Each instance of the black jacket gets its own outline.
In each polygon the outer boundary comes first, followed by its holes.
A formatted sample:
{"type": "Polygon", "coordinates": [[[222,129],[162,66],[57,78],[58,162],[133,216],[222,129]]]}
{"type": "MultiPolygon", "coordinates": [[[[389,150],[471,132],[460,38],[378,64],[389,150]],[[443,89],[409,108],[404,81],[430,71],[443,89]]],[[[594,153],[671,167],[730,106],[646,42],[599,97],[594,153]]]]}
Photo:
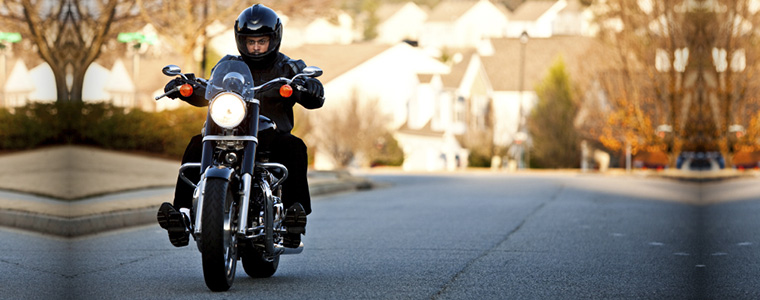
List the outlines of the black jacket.
{"type": "MultiPolygon", "coordinates": [[[[284,98],[280,96],[276,88],[266,91],[262,91],[257,97],[261,102],[261,110],[260,114],[268,117],[274,121],[277,126],[278,131],[289,133],[293,128],[294,124],[293,107],[297,102],[307,109],[314,109],[322,107],[325,98],[320,98],[312,97],[309,93],[300,92],[295,89],[292,96],[288,98],[284,98]]],[[[273,79],[280,77],[291,78],[302,71],[307,65],[301,60],[294,60],[279,52],[277,59],[269,65],[262,66],[256,65],[246,62],[252,74],[255,86],[273,79]]],[[[207,106],[209,101],[205,99],[205,87],[195,87],[192,96],[186,97],[180,96],[180,99],[198,107],[207,106]]],[[[227,55],[220,60],[217,64],[224,61],[231,60],[245,61],[239,56],[227,55]]]]}

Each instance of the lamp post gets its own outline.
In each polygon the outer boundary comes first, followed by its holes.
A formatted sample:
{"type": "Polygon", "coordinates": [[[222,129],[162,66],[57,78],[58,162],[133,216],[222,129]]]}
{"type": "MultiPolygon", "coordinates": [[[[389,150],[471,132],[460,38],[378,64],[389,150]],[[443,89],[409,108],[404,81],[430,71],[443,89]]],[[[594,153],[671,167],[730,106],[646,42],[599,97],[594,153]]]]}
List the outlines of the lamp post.
{"type": "Polygon", "coordinates": [[[139,70],[139,60],[140,50],[143,49],[143,44],[152,45],[157,42],[157,36],[154,34],[144,34],[137,32],[123,32],[118,34],[117,41],[125,43],[134,43],[133,48],[134,51],[133,56],[133,67],[132,65],[133,73],[133,79],[136,80],[139,70]]]}
{"type": "Polygon", "coordinates": [[[521,45],[520,54],[519,96],[518,123],[517,135],[519,136],[521,140],[518,144],[518,168],[520,169],[525,168],[525,153],[527,148],[524,142],[524,140],[527,135],[524,131],[523,99],[525,64],[525,49],[529,39],[528,33],[524,31],[520,34],[519,40],[521,45]]]}

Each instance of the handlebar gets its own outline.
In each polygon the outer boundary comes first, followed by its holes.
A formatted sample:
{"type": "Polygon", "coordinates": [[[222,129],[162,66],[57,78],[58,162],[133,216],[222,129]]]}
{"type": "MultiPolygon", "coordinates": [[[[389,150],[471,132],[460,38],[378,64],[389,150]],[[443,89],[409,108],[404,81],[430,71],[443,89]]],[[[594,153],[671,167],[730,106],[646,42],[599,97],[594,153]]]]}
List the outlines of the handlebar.
{"type": "MultiPolygon", "coordinates": [[[[319,67],[309,66],[304,68],[302,73],[297,74],[292,78],[289,79],[284,77],[275,78],[261,85],[250,88],[255,92],[267,87],[272,84],[282,82],[286,84],[290,84],[299,77],[311,77],[313,78],[321,76],[323,72],[319,67]]],[[[204,86],[207,86],[209,80],[195,77],[192,73],[183,74],[177,66],[173,65],[169,65],[163,68],[163,73],[168,76],[179,76],[188,83],[194,81],[204,86]]],[[[158,100],[165,97],[169,94],[180,90],[181,85],[177,85],[177,86],[161,95],[154,98],[158,100]]],[[[300,91],[304,91],[307,89],[299,85],[295,88],[300,91]]]]}

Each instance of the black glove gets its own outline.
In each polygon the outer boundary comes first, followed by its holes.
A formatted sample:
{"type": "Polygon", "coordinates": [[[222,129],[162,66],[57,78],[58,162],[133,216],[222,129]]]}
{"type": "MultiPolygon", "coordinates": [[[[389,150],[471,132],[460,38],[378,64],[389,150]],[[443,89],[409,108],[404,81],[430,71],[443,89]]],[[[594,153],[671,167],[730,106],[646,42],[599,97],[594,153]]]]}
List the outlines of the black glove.
{"type": "Polygon", "coordinates": [[[321,82],[318,79],[309,77],[300,77],[295,80],[294,83],[296,90],[301,91],[299,92],[305,93],[313,99],[324,99],[324,89],[321,82]]]}
{"type": "MultiPolygon", "coordinates": [[[[170,81],[165,85],[164,92],[168,92],[173,89],[185,83],[182,79],[178,77],[170,81]]],[[[166,97],[173,99],[175,99],[181,96],[178,89],[166,95],[166,97]]]]}

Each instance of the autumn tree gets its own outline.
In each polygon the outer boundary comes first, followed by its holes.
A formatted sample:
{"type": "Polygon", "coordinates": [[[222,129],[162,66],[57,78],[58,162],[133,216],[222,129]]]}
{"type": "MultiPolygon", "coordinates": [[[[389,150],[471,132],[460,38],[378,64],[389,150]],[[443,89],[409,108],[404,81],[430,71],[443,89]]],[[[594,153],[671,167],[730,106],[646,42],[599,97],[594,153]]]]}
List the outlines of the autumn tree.
{"type": "Polygon", "coordinates": [[[598,1],[594,6],[601,37],[607,44],[607,50],[614,54],[614,64],[599,77],[612,107],[607,119],[608,127],[599,138],[608,148],[619,149],[624,144],[630,144],[634,150],[664,151],[671,153],[671,164],[681,150],[719,150],[725,154],[731,151],[731,125],[741,124],[748,125],[758,107],[754,95],[757,91],[757,45],[758,8],[748,0],[691,1],[680,0],[660,1],[636,1],[610,0],[598,1]]]}
{"type": "Polygon", "coordinates": [[[548,74],[536,88],[538,101],[528,120],[528,129],[533,141],[531,161],[538,167],[549,168],[565,168],[578,167],[580,159],[580,140],[579,135],[574,125],[574,120],[578,110],[578,105],[573,90],[572,84],[566,71],[564,63],[560,57],[550,69],[548,74]]]}
{"type": "Polygon", "coordinates": [[[760,8],[755,0],[720,0],[711,5],[705,5],[695,11],[697,25],[700,31],[696,41],[703,51],[700,67],[703,76],[699,79],[704,88],[699,102],[709,114],[715,131],[709,133],[715,138],[713,142],[722,153],[726,154],[730,164],[731,154],[740,148],[751,151],[760,150],[757,138],[760,134],[757,124],[760,108],[760,77],[760,53],[757,45],[760,40],[757,29],[760,28],[760,8]]]}

